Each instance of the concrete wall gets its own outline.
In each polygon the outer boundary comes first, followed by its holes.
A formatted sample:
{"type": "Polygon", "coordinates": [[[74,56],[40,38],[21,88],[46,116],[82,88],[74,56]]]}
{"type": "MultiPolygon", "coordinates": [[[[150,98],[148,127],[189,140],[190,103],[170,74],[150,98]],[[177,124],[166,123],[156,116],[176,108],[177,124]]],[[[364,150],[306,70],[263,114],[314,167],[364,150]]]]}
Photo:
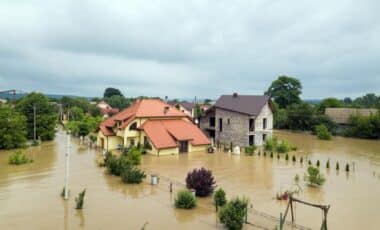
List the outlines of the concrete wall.
{"type": "Polygon", "coordinates": [[[208,145],[202,145],[194,146],[190,144],[189,145],[189,152],[207,152],[208,147],[210,146],[208,145]]]}
{"type": "Polygon", "coordinates": [[[100,131],[98,132],[97,141],[97,146],[100,147],[101,147],[101,139],[105,140],[104,141],[104,144],[103,149],[107,150],[112,150],[117,149],[119,144],[123,145],[123,140],[121,137],[115,136],[104,136],[102,132],[100,131]]]}
{"type": "Polygon", "coordinates": [[[270,138],[272,136],[273,128],[273,113],[270,107],[267,103],[263,108],[261,112],[256,118],[251,117],[255,119],[255,130],[254,132],[250,132],[249,135],[255,135],[255,141],[254,141],[256,146],[260,146],[264,144],[265,142],[263,136],[266,135],[266,139],[270,138]],[[267,121],[266,129],[264,129],[263,125],[263,121],[265,117],[267,121]]]}

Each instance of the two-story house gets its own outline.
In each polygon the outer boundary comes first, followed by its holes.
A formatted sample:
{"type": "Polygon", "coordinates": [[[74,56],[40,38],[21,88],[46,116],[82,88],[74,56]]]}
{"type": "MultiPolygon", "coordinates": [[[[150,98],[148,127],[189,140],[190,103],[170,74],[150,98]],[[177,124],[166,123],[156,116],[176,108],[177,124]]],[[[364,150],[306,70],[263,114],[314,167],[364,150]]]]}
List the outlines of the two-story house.
{"type": "Polygon", "coordinates": [[[227,144],[233,143],[234,146],[244,147],[250,145],[262,146],[266,139],[272,137],[273,125],[273,114],[274,108],[269,96],[239,95],[235,93],[232,95],[222,95],[217,101],[214,106],[207,111],[200,119],[200,127],[209,137],[213,139],[214,143],[227,144]]]}
{"type": "Polygon", "coordinates": [[[143,99],[135,101],[131,106],[102,122],[99,127],[97,141],[97,145],[103,149],[107,150],[118,149],[125,147],[135,146],[139,143],[141,146],[145,146],[150,154],[158,155],[165,155],[182,153],[200,151],[206,151],[210,143],[209,139],[197,126],[192,123],[191,119],[187,115],[173,107],[158,99],[143,99]]]}

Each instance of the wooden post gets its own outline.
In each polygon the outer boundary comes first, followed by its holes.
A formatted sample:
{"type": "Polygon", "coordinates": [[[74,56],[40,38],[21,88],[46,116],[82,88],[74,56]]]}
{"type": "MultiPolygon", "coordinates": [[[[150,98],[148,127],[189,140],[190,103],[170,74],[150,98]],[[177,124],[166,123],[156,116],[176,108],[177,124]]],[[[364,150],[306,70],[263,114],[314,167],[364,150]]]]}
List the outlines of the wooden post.
{"type": "Polygon", "coordinates": [[[292,197],[290,194],[289,198],[291,213],[292,223],[294,223],[294,218],[293,203],[292,197]]]}
{"type": "Polygon", "coordinates": [[[280,213],[280,217],[279,230],[283,230],[283,218],[282,213],[280,213]]]}

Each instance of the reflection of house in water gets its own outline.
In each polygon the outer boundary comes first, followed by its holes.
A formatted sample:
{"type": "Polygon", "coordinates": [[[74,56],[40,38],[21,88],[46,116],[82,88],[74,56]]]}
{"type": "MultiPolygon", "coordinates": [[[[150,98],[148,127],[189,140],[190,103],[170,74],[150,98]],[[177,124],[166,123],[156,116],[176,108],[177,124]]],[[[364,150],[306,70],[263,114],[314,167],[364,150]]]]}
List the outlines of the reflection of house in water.
{"type": "Polygon", "coordinates": [[[342,133],[345,129],[349,127],[350,119],[350,117],[354,116],[358,116],[369,117],[371,114],[374,115],[379,111],[377,109],[361,108],[326,108],[325,113],[331,120],[337,124],[338,124],[338,133],[342,133]]]}
{"type": "Polygon", "coordinates": [[[140,144],[151,154],[156,155],[165,155],[201,151],[205,151],[210,144],[209,140],[197,126],[193,124],[190,118],[184,113],[158,99],[142,99],[137,101],[129,107],[101,123],[98,134],[97,143],[102,149],[109,150],[133,146],[140,144]]]}

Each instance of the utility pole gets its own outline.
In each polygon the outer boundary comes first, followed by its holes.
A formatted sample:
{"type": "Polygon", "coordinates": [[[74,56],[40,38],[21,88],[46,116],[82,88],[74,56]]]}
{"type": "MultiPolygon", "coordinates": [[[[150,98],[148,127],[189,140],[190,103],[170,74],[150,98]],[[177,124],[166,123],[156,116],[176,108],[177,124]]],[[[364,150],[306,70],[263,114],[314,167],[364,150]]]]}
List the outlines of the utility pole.
{"type": "Polygon", "coordinates": [[[34,141],[36,141],[36,106],[34,103],[33,107],[34,119],[34,141]]]}
{"type": "Polygon", "coordinates": [[[64,195],[64,199],[66,200],[68,199],[69,191],[68,185],[69,179],[69,169],[70,151],[70,147],[71,149],[70,142],[70,131],[68,131],[67,134],[67,151],[65,155],[66,160],[65,169],[65,184],[64,195]]]}

